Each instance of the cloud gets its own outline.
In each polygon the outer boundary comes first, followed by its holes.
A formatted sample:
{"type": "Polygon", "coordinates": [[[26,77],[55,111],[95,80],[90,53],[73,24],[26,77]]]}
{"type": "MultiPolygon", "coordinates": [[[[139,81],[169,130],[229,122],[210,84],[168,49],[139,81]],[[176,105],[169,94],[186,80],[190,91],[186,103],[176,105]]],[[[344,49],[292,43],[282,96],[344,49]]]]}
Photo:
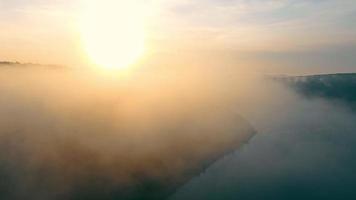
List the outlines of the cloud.
{"type": "Polygon", "coordinates": [[[217,46],[222,46],[242,50],[287,50],[315,46],[355,42],[353,36],[356,30],[350,29],[356,5],[354,1],[295,1],[291,0],[245,1],[241,0],[231,1],[169,1],[162,4],[158,3],[162,11],[158,13],[159,23],[162,23],[169,35],[178,35],[182,38],[186,37],[193,41],[205,40],[206,37],[200,38],[201,35],[207,35],[210,37],[209,41],[217,46]],[[200,34],[194,34],[195,31],[200,34]]]}

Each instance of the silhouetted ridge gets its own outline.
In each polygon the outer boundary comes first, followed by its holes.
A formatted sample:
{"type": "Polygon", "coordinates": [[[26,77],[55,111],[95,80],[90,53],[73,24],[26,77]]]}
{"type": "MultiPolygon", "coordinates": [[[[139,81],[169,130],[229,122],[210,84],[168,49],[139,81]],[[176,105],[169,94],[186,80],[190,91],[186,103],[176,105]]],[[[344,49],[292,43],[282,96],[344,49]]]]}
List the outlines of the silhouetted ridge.
{"type": "Polygon", "coordinates": [[[346,104],[355,110],[356,108],[356,73],[342,73],[338,74],[313,75],[309,76],[295,76],[279,77],[274,79],[280,80],[285,83],[289,86],[293,88],[299,93],[304,95],[310,98],[316,97],[320,97],[325,98],[331,100],[335,100],[346,104]]]}

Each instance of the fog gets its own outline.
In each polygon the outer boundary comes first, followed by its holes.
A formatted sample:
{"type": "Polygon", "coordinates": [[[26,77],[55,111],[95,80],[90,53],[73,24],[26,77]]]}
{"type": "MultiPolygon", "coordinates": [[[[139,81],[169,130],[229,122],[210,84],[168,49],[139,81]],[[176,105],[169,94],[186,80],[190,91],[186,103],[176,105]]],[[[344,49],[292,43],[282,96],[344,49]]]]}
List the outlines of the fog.
{"type": "Polygon", "coordinates": [[[253,136],[254,130],[234,109],[229,97],[219,90],[212,76],[198,76],[197,72],[180,72],[162,71],[158,73],[144,72],[130,75],[116,76],[83,70],[55,69],[38,66],[8,66],[0,69],[0,178],[0,199],[153,199],[162,199],[173,193],[177,188],[196,175],[221,156],[237,148],[246,142],[253,136]]]}
{"type": "Polygon", "coordinates": [[[325,196],[329,193],[353,192],[348,187],[354,175],[350,174],[352,169],[352,157],[354,150],[350,147],[355,138],[352,134],[356,128],[354,114],[346,107],[339,106],[322,99],[307,99],[285,86],[256,73],[231,70],[207,69],[199,68],[144,70],[116,76],[83,70],[58,69],[36,66],[4,66],[0,70],[0,198],[5,200],[22,199],[36,200],[69,199],[166,199],[169,195],[171,199],[253,199],[278,198],[299,199],[304,195],[325,196]],[[345,185],[338,188],[339,180],[345,185]]]}

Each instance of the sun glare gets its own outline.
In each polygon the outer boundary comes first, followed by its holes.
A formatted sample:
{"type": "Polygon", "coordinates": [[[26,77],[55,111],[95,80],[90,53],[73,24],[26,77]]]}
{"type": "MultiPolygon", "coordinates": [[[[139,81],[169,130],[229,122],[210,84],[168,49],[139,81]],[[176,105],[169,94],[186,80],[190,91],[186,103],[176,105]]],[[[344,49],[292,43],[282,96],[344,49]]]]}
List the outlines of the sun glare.
{"type": "Polygon", "coordinates": [[[106,69],[124,69],[136,62],[143,53],[144,49],[145,31],[144,32],[145,22],[145,12],[144,5],[134,0],[91,0],[86,2],[86,7],[81,20],[81,35],[83,44],[86,52],[91,62],[96,66],[106,69]]]}

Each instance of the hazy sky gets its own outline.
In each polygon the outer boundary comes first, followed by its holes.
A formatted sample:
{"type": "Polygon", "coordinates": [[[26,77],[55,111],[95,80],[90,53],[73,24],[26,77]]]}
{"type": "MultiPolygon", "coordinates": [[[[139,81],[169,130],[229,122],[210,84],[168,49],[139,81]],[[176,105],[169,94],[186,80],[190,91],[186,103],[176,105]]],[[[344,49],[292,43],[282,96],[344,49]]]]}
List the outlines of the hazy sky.
{"type": "MultiPolygon", "coordinates": [[[[248,67],[252,66],[269,73],[315,73],[345,71],[356,71],[356,1],[351,0],[184,0],[151,0],[150,2],[144,1],[151,7],[152,13],[147,26],[148,54],[155,59],[154,63],[165,63],[186,64],[194,61],[194,64],[204,64],[204,57],[209,57],[213,60],[210,64],[248,67]],[[184,62],[174,62],[174,60],[183,60],[184,62]],[[156,61],[160,59],[167,61],[156,61]]],[[[3,29],[0,33],[0,59],[5,60],[16,60],[24,62],[31,62],[70,65],[82,65],[85,56],[80,41],[77,22],[84,1],[76,0],[0,0],[0,25],[3,29]]]]}

